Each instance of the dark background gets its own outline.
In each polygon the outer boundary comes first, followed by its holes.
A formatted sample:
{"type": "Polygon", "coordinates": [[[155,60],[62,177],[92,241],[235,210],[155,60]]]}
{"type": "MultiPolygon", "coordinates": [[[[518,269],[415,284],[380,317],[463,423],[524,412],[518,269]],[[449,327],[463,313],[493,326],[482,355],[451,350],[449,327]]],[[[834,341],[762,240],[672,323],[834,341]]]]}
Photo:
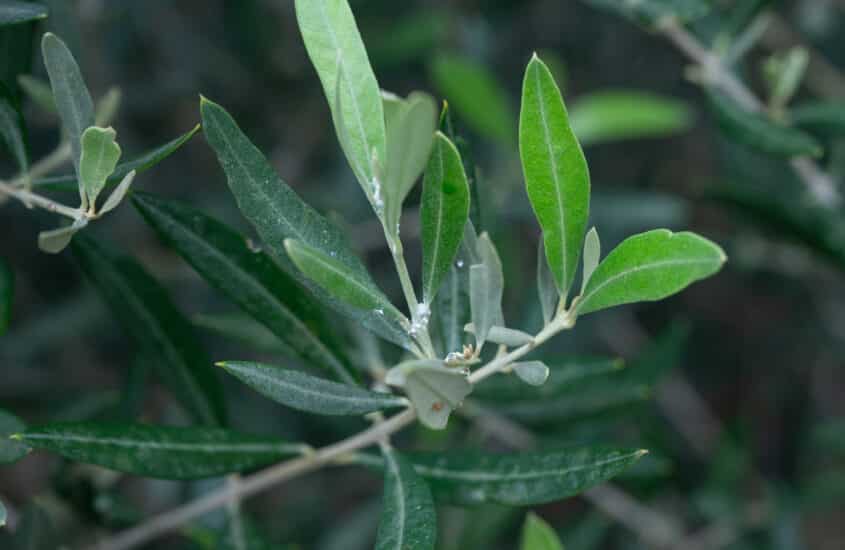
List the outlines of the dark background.
{"type": "MultiPolygon", "coordinates": [[[[586,148],[593,184],[593,215],[606,251],[627,234],[653,227],[689,228],[722,244],[730,260],[719,275],[663,302],[603,312],[581,320],[573,334],[555,340],[549,358],[586,354],[623,357],[629,365],[652,364],[659,377],[641,401],[611,404],[538,427],[537,434],[556,440],[592,439],[654,449],[651,470],[618,482],[640,502],[684,523],[688,531],[723,525],[735,536],[723,548],[835,549],[845,547],[845,474],[843,456],[844,236],[840,210],[821,212],[810,204],[786,164],[730,144],[719,134],[700,89],[684,78],[686,61],[665,39],[575,0],[351,2],[381,87],[403,95],[420,88],[443,100],[443,85],[431,70],[443,53],[460,53],[487,67],[504,89],[515,118],[524,66],[536,49],[564,75],[566,101],[606,88],[640,89],[684,100],[696,114],[691,129],[671,137],[623,141],[586,148]]],[[[123,91],[123,106],[114,125],[127,160],[181,134],[199,122],[199,93],[226,107],[287,182],[319,209],[341,215],[381,286],[398,300],[402,296],[366,201],[340,153],[323,93],[297,30],[292,2],[279,0],[204,1],[51,1],[52,17],[35,31],[53,30],[70,44],[95,98],[115,84],[123,91]]],[[[132,346],[67,252],[55,258],[37,251],[36,234],[56,223],[49,215],[10,202],[0,206],[0,255],[13,266],[17,280],[12,329],[0,341],[0,405],[30,422],[89,416],[117,399],[136,360],[132,346]]],[[[0,493],[14,515],[34,499],[50,512],[56,531],[76,533],[94,525],[113,525],[169,506],[209,485],[110,479],[101,472],[37,453],[13,467],[0,469],[0,493]]],[[[363,470],[344,468],[308,476],[249,501],[246,505],[272,541],[322,549],[368,547],[378,515],[379,477],[363,470]],[[331,535],[358,535],[363,542],[331,544],[331,535]]],[[[523,187],[516,147],[472,127],[455,107],[455,117],[481,171],[482,223],[500,249],[506,269],[506,316],[512,325],[534,330],[540,323],[534,286],[536,227],[523,187]]],[[[156,238],[128,203],[89,231],[140,259],[190,315],[234,310],[156,238]]],[[[173,156],[136,179],[137,188],[189,202],[246,231],[211,149],[200,134],[173,156]]],[[[359,423],[293,415],[226,379],[234,425],[251,432],[276,434],[320,446],[351,433],[359,423]]],[[[804,0],[774,3],[780,22],[834,67],[845,65],[845,1],[804,0]]],[[[538,510],[562,535],[567,548],[639,548],[639,540],[584,499],[573,499],[538,510]]],[[[468,512],[443,510],[444,548],[512,548],[523,511],[485,510],[468,512]]],[[[32,159],[45,155],[58,141],[56,120],[26,104],[32,159]]],[[[137,408],[142,420],[178,423],[184,420],[164,391],[151,383],[137,408]]],[[[792,35],[769,31],[743,64],[744,77],[760,91],[759,62],[764,55],[791,42],[792,35]]],[[[845,97],[842,74],[822,77],[813,72],[798,97],[845,97]]],[[[469,443],[454,428],[442,434],[413,429],[408,444],[432,449],[469,443]]],[[[257,356],[203,331],[209,353],[214,360],[257,356]]],[[[419,271],[419,248],[411,222],[404,228],[411,273],[419,271]]],[[[717,15],[700,22],[698,30],[711,36],[720,23],[717,15]]],[[[834,154],[822,159],[835,171],[843,167],[834,154]]],[[[45,74],[38,55],[33,54],[32,73],[45,74]]]]}

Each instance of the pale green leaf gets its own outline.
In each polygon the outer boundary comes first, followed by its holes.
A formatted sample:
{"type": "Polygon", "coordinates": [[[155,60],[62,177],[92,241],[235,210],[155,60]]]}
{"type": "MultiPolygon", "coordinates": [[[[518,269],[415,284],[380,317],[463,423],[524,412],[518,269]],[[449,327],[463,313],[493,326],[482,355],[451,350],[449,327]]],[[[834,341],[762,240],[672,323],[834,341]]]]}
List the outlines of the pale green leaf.
{"type": "Polygon", "coordinates": [[[299,273],[288,258],[283,242],[288,238],[297,239],[309,247],[337,260],[358,279],[368,279],[367,270],[349,245],[343,232],[308,205],[287,185],[281,180],[267,160],[242,132],[228,113],[218,105],[204,98],[200,104],[206,139],[215,151],[227,177],[227,181],[242,213],[252,224],[272,255],[289,271],[302,279],[319,300],[356,321],[380,336],[409,350],[413,346],[405,328],[398,318],[385,315],[377,309],[363,310],[340,301],[299,273]]]}
{"type": "Polygon", "coordinates": [[[390,394],[374,392],[359,387],[326,380],[297,371],[253,362],[228,361],[217,364],[222,368],[268,398],[290,407],[308,412],[327,415],[351,415],[364,414],[380,410],[403,407],[408,404],[406,399],[390,394]]]}
{"type": "Polygon", "coordinates": [[[798,90],[804,77],[809,61],[809,53],[805,47],[797,46],[780,55],[774,55],[768,58],[763,66],[763,73],[768,83],[770,91],[770,105],[776,110],[786,106],[798,90]]]}
{"type": "Polygon", "coordinates": [[[14,158],[19,171],[23,173],[28,169],[29,163],[25,139],[26,131],[25,124],[16,99],[6,86],[0,83],[0,139],[14,158]]]}
{"type": "Polygon", "coordinates": [[[57,254],[63,251],[70,243],[74,235],[88,224],[88,219],[84,217],[80,217],[70,225],[53,230],[40,232],[38,236],[38,245],[39,249],[46,253],[53,254],[57,254]]]}
{"type": "Polygon", "coordinates": [[[48,113],[56,113],[57,111],[55,100],[51,89],[49,83],[36,77],[29,75],[20,75],[17,77],[19,86],[23,91],[39,108],[48,113]]]}
{"type": "Polygon", "coordinates": [[[587,164],[580,146],[570,127],[566,109],[560,92],[550,72],[543,62],[535,55],[529,63],[525,73],[519,129],[520,153],[528,196],[542,229],[546,256],[560,294],[565,297],[574,279],[589,214],[590,184],[587,164]]]}
{"type": "Polygon", "coordinates": [[[110,87],[107,91],[97,102],[95,106],[95,125],[99,127],[105,127],[110,125],[117,115],[122,101],[122,91],[117,87],[110,87]]]}
{"type": "Polygon", "coordinates": [[[531,511],[526,517],[522,531],[520,550],[564,550],[564,547],[554,530],[541,518],[531,511]]]}
{"type": "Polygon", "coordinates": [[[549,376],[550,370],[542,361],[528,361],[526,362],[515,362],[511,367],[519,379],[532,386],[541,386],[546,382],[549,376]]]}
{"type": "Polygon", "coordinates": [[[707,277],[719,271],[726,259],[724,252],[715,244],[697,235],[688,232],[674,233],[662,228],[630,237],[613,250],[596,268],[576,306],[577,313],[582,314],[627,303],[658,300],[679,292],[693,282],[707,277]]]}
{"type": "Polygon", "coordinates": [[[703,17],[710,11],[710,7],[705,0],[583,0],[588,4],[600,9],[612,12],[638,23],[648,25],[655,25],[665,18],[671,18],[683,22],[689,21],[703,17]]]}
{"type": "Polygon", "coordinates": [[[456,148],[446,136],[438,131],[424,178],[421,208],[421,234],[423,249],[423,301],[427,304],[431,303],[438,291],[441,283],[454,262],[464,235],[464,230],[469,214],[469,189],[461,158],[456,148]]]}
{"type": "Polygon", "coordinates": [[[580,143],[584,146],[629,139],[670,136],[689,130],[693,122],[693,113],[686,103],[675,99],[663,97],[646,92],[631,90],[603,90],[579,97],[569,111],[570,124],[580,143]]]}
{"type": "Polygon", "coordinates": [[[7,512],[5,507],[2,501],[0,501],[0,527],[5,527],[7,519],[7,512]]]}
{"type": "Polygon", "coordinates": [[[331,109],[338,135],[345,133],[348,139],[347,157],[362,185],[369,185],[376,174],[372,162],[373,157],[384,166],[386,157],[386,141],[383,109],[379,88],[353,15],[346,0],[296,0],[295,4],[298,23],[310,58],[318,74],[331,109]],[[345,75],[340,86],[337,81],[341,73],[345,75]],[[340,97],[335,97],[339,91],[340,97]]]}
{"type": "Polygon", "coordinates": [[[502,301],[504,286],[504,275],[502,263],[495,246],[488,233],[484,232],[477,238],[476,245],[476,251],[478,260],[487,268],[489,276],[489,283],[487,299],[491,318],[493,325],[501,326],[505,326],[502,309],[502,301]]]}
{"type": "Polygon", "coordinates": [[[477,348],[481,348],[486,340],[488,333],[494,322],[490,297],[491,293],[491,276],[489,267],[481,264],[470,265],[469,276],[469,292],[472,321],[477,348]]]}
{"type": "Polygon", "coordinates": [[[401,102],[397,109],[385,106],[387,145],[387,155],[384,179],[385,225],[390,232],[395,232],[393,237],[398,239],[398,227],[404,200],[423,171],[432,153],[434,135],[437,128],[437,106],[433,98],[423,92],[414,92],[401,102]]]}
{"type": "Polygon", "coordinates": [[[382,449],[385,464],[384,503],[375,546],[375,550],[434,550],[437,536],[437,518],[431,492],[424,480],[419,477],[411,464],[390,446],[382,449]]]}
{"type": "Polygon", "coordinates": [[[451,412],[460,406],[465,398],[472,390],[472,385],[468,380],[466,370],[445,367],[442,362],[435,360],[413,360],[394,366],[387,374],[385,382],[390,385],[403,387],[412,403],[421,423],[429,428],[438,430],[445,428],[451,412]]]}
{"type": "Polygon", "coordinates": [[[244,434],[216,428],[200,427],[171,427],[136,424],[80,423],[57,423],[28,429],[14,436],[31,447],[56,453],[72,461],[95,464],[111,469],[140,476],[164,479],[193,479],[215,477],[228,473],[245,471],[278,461],[285,457],[297,455],[303,451],[304,445],[286,443],[276,439],[244,434]]]}
{"type": "Polygon", "coordinates": [[[8,330],[11,321],[12,307],[14,300],[15,279],[13,270],[1,256],[0,258],[0,336],[3,336],[8,330]]]}
{"type": "Polygon", "coordinates": [[[7,411],[0,409],[0,464],[10,464],[16,462],[25,456],[29,451],[28,446],[19,441],[9,438],[14,434],[18,433],[27,428],[24,422],[7,411]]]}
{"type": "Polygon", "coordinates": [[[545,253],[545,249],[542,238],[538,242],[537,261],[537,286],[544,326],[549,324],[556,314],[560,296],[548,263],[545,253]]]}
{"type": "Polygon", "coordinates": [[[15,0],[4,0],[0,5],[0,27],[35,21],[45,19],[48,15],[48,10],[46,6],[40,4],[15,0]]]}
{"type": "Polygon", "coordinates": [[[445,276],[432,308],[432,325],[439,335],[443,349],[443,354],[460,351],[464,343],[463,328],[470,318],[468,269],[464,260],[458,259],[445,276]]]}
{"type": "Polygon", "coordinates": [[[99,210],[100,215],[106,214],[116,208],[122,201],[128,192],[134,180],[136,174],[136,170],[131,170],[121,181],[118,185],[111,193],[103,205],[99,210]]]}
{"type": "Polygon", "coordinates": [[[44,63],[48,73],[57,109],[72,150],[71,159],[78,175],[82,149],[81,140],[84,131],[95,124],[93,103],[78,66],[72,54],[65,44],[58,37],[51,33],[46,33],[42,40],[42,51],[44,59],[44,63]]]}
{"type": "MultiPolygon", "coordinates": [[[[510,347],[518,347],[529,343],[533,341],[533,336],[525,332],[500,326],[495,325],[489,328],[485,340],[510,347]]],[[[475,334],[475,327],[473,323],[468,323],[464,328],[465,332],[475,334]]]]}
{"type": "Polygon", "coordinates": [[[87,203],[92,209],[95,205],[97,197],[105,185],[108,177],[114,172],[121,155],[121,149],[116,142],[116,131],[112,128],[102,128],[93,126],[86,129],[82,136],[81,144],[82,150],[79,165],[80,182],[87,198],[87,203]]]}
{"type": "Polygon", "coordinates": [[[583,272],[581,290],[582,295],[584,290],[592,275],[599,263],[601,250],[600,239],[594,226],[586,235],[584,246],[583,261],[583,272]]]}

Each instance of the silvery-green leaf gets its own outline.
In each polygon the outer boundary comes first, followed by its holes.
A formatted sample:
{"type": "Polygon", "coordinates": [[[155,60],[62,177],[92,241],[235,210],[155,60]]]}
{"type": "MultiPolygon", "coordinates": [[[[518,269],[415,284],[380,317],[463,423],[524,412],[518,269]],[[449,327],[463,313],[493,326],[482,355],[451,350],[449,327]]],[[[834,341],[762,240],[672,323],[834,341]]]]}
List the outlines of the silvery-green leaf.
{"type": "Polygon", "coordinates": [[[584,242],[583,263],[583,271],[581,291],[582,294],[592,275],[599,263],[601,250],[600,240],[596,229],[593,226],[587,234],[584,242]]]}
{"type": "MultiPolygon", "coordinates": [[[[388,109],[386,113],[386,126],[387,154],[384,177],[385,225],[390,232],[397,231],[404,200],[423,171],[432,152],[432,145],[437,127],[437,105],[432,97],[422,92],[414,92],[402,101],[398,109],[388,109]]],[[[397,232],[393,237],[398,238],[397,232]]]]}
{"type": "Polygon", "coordinates": [[[14,0],[4,0],[0,5],[0,27],[19,24],[43,19],[47,17],[49,12],[47,7],[37,3],[14,0]]]}
{"type": "Polygon", "coordinates": [[[0,256],[0,336],[3,336],[8,330],[11,320],[12,305],[14,300],[14,273],[10,266],[0,256]]]}
{"type": "Polygon", "coordinates": [[[597,267],[576,306],[577,313],[582,314],[631,302],[659,300],[678,292],[694,282],[710,276],[720,270],[727,257],[721,248],[710,241],[690,232],[673,233],[663,228],[629,237],[613,250],[597,267]]]}
{"type": "Polygon", "coordinates": [[[548,378],[550,370],[545,364],[540,361],[528,361],[526,362],[519,362],[513,363],[511,367],[516,375],[524,382],[532,386],[540,386],[544,384],[548,378]]]}
{"type": "Polygon", "coordinates": [[[57,254],[64,250],[70,243],[74,235],[88,224],[88,219],[84,217],[79,217],[71,225],[53,230],[41,232],[38,236],[38,243],[39,249],[46,253],[57,254]]]}
{"type": "Polygon", "coordinates": [[[705,0],[583,0],[589,4],[600,9],[615,13],[637,23],[649,25],[653,25],[665,18],[672,18],[684,22],[693,20],[704,16],[710,11],[710,7],[705,0]]]}
{"type": "Polygon", "coordinates": [[[26,130],[24,120],[15,97],[6,86],[0,83],[0,138],[14,158],[19,171],[23,174],[28,168],[29,164],[25,136],[26,130]]]}
{"type": "Polygon", "coordinates": [[[118,206],[122,201],[132,184],[136,174],[136,170],[131,170],[122,180],[118,186],[114,189],[98,212],[101,215],[109,212],[118,206]]]}
{"type": "Polygon", "coordinates": [[[7,516],[7,512],[5,507],[2,501],[0,501],[0,527],[4,527],[6,524],[7,516]]]}
{"type": "Polygon", "coordinates": [[[29,75],[18,75],[18,84],[25,94],[40,108],[48,113],[53,113],[57,112],[56,104],[49,83],[36,77],[29,75]]]}
{"type": "Polygon", "coordinates": [[[768,83],[770,91],[770,105],[777,109],[784,107],[792,98],[800,86],[809,62],[809,53],[806,48],[797,45],[781,55],[774,55],[768,58],[763,66],[763,73],[768,83]]]}
{"type": "Polygon", "coordinates": [[[82,135],[81,142],[82,150],[79,165],[80,183],[87,197],[87,203],[91,208],[95,206],[97,197],[105,185],[107,179],[114,171],[121,155],[121,149],[116,142],[116,131],[112,128],[102,128],[93,126],[86,129],[82,135]]]}
{"type": "Polygon", "coordinates": [[[398,364],[388,370],[384,380],[386,384],[397,387],[404,387],[408,374],[419,368],[429,368],[436,369],[445,367],[443,361],[435,359],[413,359],[398,364]]]}
{"type": "Polygon", "coordinates": [[[472,384],[468,381],[466,370],[443,367],[442,362],[431,360],[418,360],[400,364],[389,371],[386,383],[403,387],[413,405],[419,419],[422,424],[432,429],[442,429],[446,426],[449,416],[453,410],[460,406],[464,399],[472,390],[472,384]]]}
{"type": "Polygon", "coordinates": [[[81,423],[56,423],[30,428],[15,436],[31,447],[51,451],[73,461],[95,464],[122,472],[162,479],[195,479],[215,477],[228,473],[253,469],[302,452],[304,446],[269,438],[206,427],[174,427],[139,424],[81,423]]]}
{"type": "Polygon", "coordinates": [[[494,322],[490,297],[491,293],[490,270],[484,263],[470,266],[469,275],[471,316],[473,321],[474,333],[476,340],[476,348],[481,349],[494,322]]]}
{"type": "Polygon", "coordinates": [[[0,408],[0,464],[10,464],[16,462],[25,456],[29,451],[29,447],[18,440],[10,439],[11,435],[18,433],[27,428],[24,422],[17,417],[0,408]]]}
{"type": "Polygon", "coordinates": [[[297,0],[295,4],[298,23],[309,56],[319,76],[332,113],[338,135],[343,131],[348,137],[347,157],[362,185],[369,185],[375,175],[372,163],[373,156],[384,166],[386,155],[386,145],[384,116],[380,91],[352,12],[346,0],[297,0]],[[346,76],[339,87],[337,80],[341,72],[346,76]],[[334,98],[338,90],[341,95],[339,99],[334,98]],[[342,106],[340,113],[337,106],[342,106]]]}
{"type": "Polygon", "coordinates": [[[463,332],[463,326],[470,320],[470,311],[468,291],[469,282],[466,263],[462,260],[458,260],[450,269],[444,278],[441,288],[438,292],[432,308],[433,316],[433,325],[441,341],[444,355],[453,352],[460,351],[464,343],[463,332]],[[456,267],[459,262],[462,267],[456,267]]]}
{"type": "Polygon", "coordinates": [[[565,298],[575,276],[589,213],[590,195],[590,180],[587,164],[579,143],[572,131],[561,93],[549,69],[535,54],[526,68],[523,86],[519,128],[519,146],[527,192],[537,218],[542,229],[546,256],[560,294],[565,298]]]}
{"type": "Polygon", "coordinates": [[[461,243],[461,254],[464,256],[463,261],[471,265],[482,263],[482,260],[478,252],[478,236],[472,222],[468,221],[465,225],[463,239],[461,243]]]}
{"type": "Polygon", "coordinates": [[[434,550],[437,534],[437,517],[430,490],[423,479],[418,476],[413,467],[407,460],[391,447],[387,447],[382,450],[385,466],[383,509],[374,550],[434,550]]]}
{"type": "Polygon", "coordinates": [[[296,409],[318,414],[333,415],[349,415],[364,414],[379,410],[403,407],[408,405],[406,399],[391,394],[374,392],[355,386],[331,381],[309,375],[299,371],[251,362],[227,361],[218,365],[260,393],[282,404],[296,409]]]}
{"type": "Polygon", "coordinates": [[[452,266],[464,237],[465,229],[469,214],[469,189],[461,158],[456,148],[446,136],[439,132],[435,136],[434,145],[425,175],[421,203],[421,236],[423,247],[423,301],[429,305],[436,295],[442,281],[452,266]]]}
{"type": "Polygon", "coordinates": [[[555,532],[548,523],[531,511],[527,516],[523,526],[520,546],[520,550],[564,550],[564,546],[555,532]]]}
{"type": "Polygon", "coordinates": [[[53,34],[48,32],[42,38],[42,50],[45,64],[50,80],[56,106],[66,134],[71,146],[72,154],[71,158],[78,175],[82,149],[81,140],[84,131],[95,124],[93,103],[78,66],[72,54],[63,41],[53,34]]]}
{"type": "Polygon", "coordinates": [[[545,247],[541,238],[538,244],[537,259],[537,286],[539,299],[544,322],[544,326],[549,324],[556,314],[560,297],[545,255],[545,247]]]}
{"type": "Polygon", "coordinates": [[[122,98],[122,91],[117,87],[110,87],[107,91],[97,102],[95,109],[95,125],[101,127],[105,127],[111,124],[116,116],[121,104],[122,98]]]}
{"type": "MultiPolygon", "coordinates": [[[[525,332],[500,326],[494,325],[489,330],[485,340],[498,344],[504,345],[508,347],[518,347],[529,343],[533,341],[533,336],[525,332]]],[[[473,323],[469,323],[463,328],[467,332],[475,334],[475,328],[473,323]]]]}
{"type": "Polygon", "coordinates": [[[502,263],[495,246],[492,241],[488,233],[484,232],[478,238],[476,245],[478,256],[482,264],[488,267],[489,272],[490,282],[488,299],[492,320],[494,325],[505,326],[502,309],[502,301],[504,286],[504,273],[502,263]]]}

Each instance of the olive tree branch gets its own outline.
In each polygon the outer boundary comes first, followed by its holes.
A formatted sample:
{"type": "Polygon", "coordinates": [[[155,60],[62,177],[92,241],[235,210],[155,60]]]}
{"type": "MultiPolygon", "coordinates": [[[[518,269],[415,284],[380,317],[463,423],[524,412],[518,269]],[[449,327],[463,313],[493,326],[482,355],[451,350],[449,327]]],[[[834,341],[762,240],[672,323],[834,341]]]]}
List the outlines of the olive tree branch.
{"type": "MultiPolygon", "coordinates": [[[[747,111],[758,113],[764,112],[764,105],[743,82],[727,67],[719,56],[707,48],[691,33],[673,18],[667,18],[658,25],[658,30],[682,52],[700,67],[704,84],[714,86],[729,96],[747,111]]],[[[789,160],[793,169],[806,186],[815,200],[823,206],[834,207],[841,203],[841,198],[833,178],[818,166],[814,160],[808,157],[796,157],[789,160]]]]}
{"type": "Polygon", "coordinates": [[[13,183],[7,183],[0,180],[0,195],[4,195],[18,200],[27,205],[31,205],[39,207],[48,211],[56,213],[74,220],[78,219],[84,215],[83,211],[77,208],[72,208],[45,197],[32,192],[13,183]]]}

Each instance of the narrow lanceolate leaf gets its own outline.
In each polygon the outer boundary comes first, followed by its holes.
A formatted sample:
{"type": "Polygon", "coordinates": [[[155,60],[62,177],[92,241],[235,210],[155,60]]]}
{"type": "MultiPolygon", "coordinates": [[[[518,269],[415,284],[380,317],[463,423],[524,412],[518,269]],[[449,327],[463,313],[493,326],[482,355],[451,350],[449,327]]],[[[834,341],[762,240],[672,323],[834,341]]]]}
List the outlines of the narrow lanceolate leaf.
{"type": "Polygon", "coordinates": [[[565,297],[574,279],[589,214],[590,184],[587,164],[580,146],[569,124],[567,112],[560,92],[551,73],[544,63],[535,55],[529,63],[525,73],[519,129],[520,153],[528,196],[542,229],[546,256],[558,290],[565,297]]]}
{"type": "Polygon", "coordinates": [[[538,293],[544,325],[549,324],[556,314],[558,305],[560,298],[555,282],[545,255],[545,248],[542,239],[538,242],[537,261],[537,285],[538,293]]]}
{"type": "MultiPolygon", "coordinates": [[[[529,343],[533,341],[533,336],[525,332],[500,326],[491,326],[487,333],[486,340],[498,344],[504,345],[508,347],[518,347],[529,343]]],[[[470,323],[463,328],[467,332],[475,334],[475,328],[474,324],[470,323]]]]}
{"type": "Polygon", "coordinates": [[[46,33],[42,40],[42,50],[44,61],[50,80],[58,112],[68,139],[71,145],[72,154],[71,158],[78,175],[81,152],[81,139],[84,131],[95,124],[93,103],[78,66],[72,54],[65,44],[58,37],[51,33],[46,33]]]}
{"type": "Polygon", "coordinates": [[[431,550],[435,548],[437,530],[436,513],[430,489],[414,470],[413,466],[393,448],[387,447],[383,452],[385,467],[384,498],[383,509],[376,542],[375,550],[431,550]]]}
{"type": "Polygon", "coordinates": [[[249,316],[237,313],[233,314],[200,314],[192,317],[192,321],[196,327],[203,329],[216,336],[222,337],[250,350],[275,355],[290,355],[294,353],[267,328],[249,316]]]}
{"type": "Polygon", "coordinates": [[[20,172],[25,172],[28,168],[28,159],[25,136],[26,132],[24,120],[15,97],[6,86],[0,83],[0,138],[7,149],[12,155],[20,172]]]}
{"type": "Polygon", "coordinates": [[[183,405],[197,421],[211,425],[223,423],[225,414],[222,389],[213,369],[213,365],[196,339],[190,323],[174,305],[164,288],[131,258],[117,254],[83,235],[74,240],[73,251],[83,270],[100,292],[125,330],[135,341],[142,355],[150,360],[160,376],[183,405]]]}
{"type": "Polygon", "coordinates": [[[577,313],[582,314],[623,304],[642,301],[655,301],[677,293],[692,283],[716,273],[727,259],[720,247],[708,240],[689,232],[675,233],[662,229],[646,232],[626,239],[601,262],[593,274],[576,306],[577,313]]]}
{"type": "Polygon", "coordinates": [[[453,452],[409,455],[417,472],[427,480],[436,500],[458,505],[476,505],[486,503],[494,503],[512,506],[527,506],[551,502],[576,495],[615,476],[647,453],[641,450],[609,450],[598,448],[571,449],[529,452],[514,454],[497,454],[477,452],[453,452]]]}
{"type": "Polygon", "coordinates": [[[202,275],[204,279],[231,299],[245,312],[257,320],[307,364],[318,366],[334,374],[339,379],[350,383],[353,379],[347,366],[328,345],[335,341],[329,326],[329,322],[313,302],[305,289],[266,254],[251,247],[247,239],[232,229],[198,210],[177,202],[164,200],[153,195],[135,193],[133,203],[156,232],[202,275]]]}
{"type": "Polygon", "coordinates": [[[384,167],[386,159],[386,145],[384,116],[380,91],[355,21],[347,0],[297,0],[295,4],[298,23],[307,51],[320,79],[332,113],[338,135],[345,134],[348,139],[347,157],[362,185],[369,185],[376,174],[372,162],[373,156],[384,167]],[[345,76],[339,86],[337,81],[341,73],[345,76]]]}
{"type": "Polygon", "coordinates": [[[463,333],[463,327],[470,319],[470,312],[468,289],[469,285],[468,276],[468,266],[464,260],[458,259],[451,267],[444,278],[441,288],[438,292],[432,309],[433,315],[433,324],[442,344],[442,351],[444,356],[451,352],[457,352],[461,350],[464,342],[463,333]]]}
{"type": "Polygon", "coordinates": [[[48,10],[46,6],[34,3],[15,0],[4,0],[0,6],[0,27],[8,25],[12,25],[44,19],[48,16],[48,10]]]}
{"type": "Polygon", "coordinates": [[[451,412],[459,407],[472,390],[465,370],[444,367],[442,363],[436,360],[411,360],[396,366],[389,371],[385,381],[389,385],[403,387],[413,405],[419,419],[422,424],[432,429],[445,429],[451,412]]]}
{"type": "MultiPolygon", "coordinates": [[[[272,255],[293,273],[299,274],[291,263],[283,244],[285,239],[292,238],[335,258],[359,278],[369,277],[363,264],[352,250],[341,231],[303,201],[275,172],[267,160],[242,132],[229,114],[219,106],[203,98],[201,108],[204,131],[209,143],[215,151],[227,177],[227,181],[242,213],[252,224],[272,255]]],[[[384,338],[406,348],[410,348],[411,342],[404,327],[376,310],[361,310],[334,299],[326,292],[303,277],[310,290],[322,301],[384,338]]]]}
{"type": "Polygon", "coordinates": [[[402,407],[408,404],[406,399],[389,394],[374,392],[358,387],[318,378],[301,372],[258,363],[231,361],[219,363],[221,367],[260,393],[278,402],[296,409],[319,414],[332,415],[349,415],[364,414],[379,410],[402,407]]]}
{"type": "Polygon", "coordinates": [[[490,269],[486,266],[482,264],[471,265],[469,272],[470,304],[472,320],[476,342],[476,347],[481,348],[485,342],[490,329],[493,325],[493,316],[489,297],[491,293],[491,278],[490,269]]]}
{"type": "Polygon", "coordinates": [[[128,192],[134,180],[136,173],[135,169],[127,174],[114,190],[110,194],[98,212],[101,215],[105,214],[115,209],[121,203],[128,192]]]}
{"type": "MultiPolygon", "coordinates": [[[[107,185],[113,185],[121,183],[130,172],[142,173],[153,167],[171,155],[194,136],[200,128],[199,124],[188,132],[154,149],[147,152],[133,160],[119,164],[107,179],[107,185]]],[[[64,175],[48,177],[36,180],[32,183],[36,187],[41,187],[47,190],[56,191],[72,191],[77,189],[77,175],[64,175]]]]}
{"type": "MultiPolygon", "coordinates": [[[[400,101],[398,107],[386,109],[387,157],[384,178],[385,224],[389,231],[398,231],[403,202],[426,166],[432,152],[434,136],[437,126],[437,105],[432,97],[422,92],[414,92],[406,99],[400,101]]],[[[398,234],[393,235],[398,239],[398,234]]]]}
{"type": "Polygon", "coordinates": [[[406,325],[407,321],[404,317],[374,283],[368,274],[355,271],[331,255],[327,255],[295,239],[288,239],[283,242],[287,253],[302,273],[339,301],[364,312],[374,312],[399,325],[406,325]]]}
{"type": "Polygon", "coordinates": [[[598,265],[600,260],[601,246],[599,236],[594,226],[587,234],[584,245],[583,262],[583,272],[581,290],[582,294],[593,273],[598,265]]]}
{"type": "Polygon", "coordinates": [[[11,464],[23,458],[29,451],[29,447],[18,440],[10,439],[11,436],[22,431],[26,428],[25,424],[19,418],[4,410],[0,409],[0,464],[11,464]]]}
{"type": "Polygon", "coordinates": [[[489,276],[489,283],[487,299],[488,305],[490,312],[490,318],[494,326],[505,326],[502,309],[502,301],[504,286],[504,275],[502,263],[495,246],[488,233],[484,232],[478,238],[475,245],[478,259],[487,269],[489,276]]]}
{"type": "Polygon", "coordinates": [[[116,131],[112,128],[103,128],[92,126],[84,131],[81,142],[82,149],[79,166],[79,172],[81,185],[87,198],[87,204],[93,207],[99,194],[105,185],[108,177],[114,172],[121,155],[121,149],[116,142],[116,131]]]}
{"type": "Polygon", "coordinates": [[[557,535],[550,525],[541,518],[532,512],[527,515],[523,528],[521,539],[520,550],[564,550],[564,547],[557,535]]]}
{"type": "Polygon", "coordinates": [[[824,152],[820,143],[810,135],[796,128],[791,128],[774,122],[763,115],[746,111],[726,96],[717,92],[711,92],[710,101],[720,127],[728,138],[762,153],[783,157],[806,156],[819,156],[824,152]]]}
{"type": "Polygon", "coordinates": [[[454,262],[464,235],[464,230],[469,214],[469,189],[461,158],[456,148],[446,136],[438,132],[435,138],[434,145],[424,178],[421,211],[423,258],[423,296],[425,304],[430,304],[438,291],[441,283],[454,262]]]}
{"type": "Polygon", "coordinates": [[[29,429],[15,436],[22,442],[34,448],[47,450],[74,461],[95,464],[118,471],[141,476],[165,479],[193,479],[215,477],[228,473],[244,471],[275,462],[285,457],[299,454],[303,449],[302,445],[292,444],[269,438],[244,434],[216,428],[198,427],[171,427],[135,424],[73,423],[56,423],[29,429]]]}
{"type": "Polygon", "coordinates": [[[17,80],[19,85],[22,90],[39,108],[48,113],[56,113],[57,110],[54,98],[49,83],[39,78],[28,75],[18,75],[17,80]]]}
{"type": "Polygon", "coordinates": [[[12,305],[14,300],[14,273],[10,267],[3,258],[0,258],[0,336],[3,336],[8,330],[11,320],[12,305]]]}
{"type": "Polygon", "coordinates": [[[2,501],[0,501],[0,527],[4,527],[6,524],[7,514],[6,509],[2,501]]]}
{"type": "Polygon", "coordinates": [[[788,111],[787,117],[791,124],[808,132],[825,137],[836,137],[845,135],[845,101],[818,101],[798,105],[788,111]]]}
{"type": "Polygon", "coordinates": [[[705,0],[638,0],[634,1],[624,0],[583,0],[588,4],[600,9],[615,13],[628,19],[641,24],[650,25],[656,24],[665,18],[670,18],[685,22],[700,18],[707,14],[711,8],[705,0]]]}

